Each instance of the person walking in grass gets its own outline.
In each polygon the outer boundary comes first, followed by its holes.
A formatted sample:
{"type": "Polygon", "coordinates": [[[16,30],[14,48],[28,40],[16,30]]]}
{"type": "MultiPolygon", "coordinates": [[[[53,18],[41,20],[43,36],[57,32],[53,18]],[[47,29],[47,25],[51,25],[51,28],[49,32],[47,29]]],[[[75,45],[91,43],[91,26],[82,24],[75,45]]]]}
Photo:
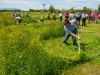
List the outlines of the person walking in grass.
{"type": "Polygon", "coordinates": [[[72,19],[69,21],[70,20],[65,20],[64,23],[64,28],[66,32],[63,42],[64,43],[68,43],[66,42],[70,36],[71,34],[72,37],[73,45],[77,45],[76,38],[79,39],[80,39],[80,37],[76,35],[77,31],[76,26],[75,26],[76,24],[79,29],[81,27],[77,24],[76,20],[72,19]]]}

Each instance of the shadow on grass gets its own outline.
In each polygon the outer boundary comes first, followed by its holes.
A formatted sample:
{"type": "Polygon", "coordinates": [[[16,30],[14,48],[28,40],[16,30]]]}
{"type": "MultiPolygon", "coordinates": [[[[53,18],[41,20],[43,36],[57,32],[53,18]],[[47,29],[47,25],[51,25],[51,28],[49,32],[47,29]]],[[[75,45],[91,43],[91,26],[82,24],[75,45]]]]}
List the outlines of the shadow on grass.
{"type": "Polygon", "coordinates": [[[65,45],[69,46],[72,45],[67,42],[64,42],[65,45]]]}
{"type": "Polygon", "coordinates": [[[81,49],[84,51],[86,51],[85,46],[89,44],[81,43],[80,42],[81,49]]]}

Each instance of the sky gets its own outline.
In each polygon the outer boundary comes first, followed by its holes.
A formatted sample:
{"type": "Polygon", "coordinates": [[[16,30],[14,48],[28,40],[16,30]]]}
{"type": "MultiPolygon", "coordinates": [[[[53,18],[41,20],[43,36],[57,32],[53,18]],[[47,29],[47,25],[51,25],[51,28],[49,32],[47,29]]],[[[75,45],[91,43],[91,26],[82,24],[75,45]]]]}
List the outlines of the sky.
{"type": "Polygon", "coordinates": [[[53,5],[55,9],[71,9],[69,8],[74,7],[74,9],[81,9],[85,6],[86,7],[94,9],[93,10],[97,9],[99,4],[100,4],[100,0],[0,0],[0,8],[17,8],[22,10],[37,9],[43,9],[43,4],[45,4],[45,9],[49,9],[50,5],[53,5]]]}

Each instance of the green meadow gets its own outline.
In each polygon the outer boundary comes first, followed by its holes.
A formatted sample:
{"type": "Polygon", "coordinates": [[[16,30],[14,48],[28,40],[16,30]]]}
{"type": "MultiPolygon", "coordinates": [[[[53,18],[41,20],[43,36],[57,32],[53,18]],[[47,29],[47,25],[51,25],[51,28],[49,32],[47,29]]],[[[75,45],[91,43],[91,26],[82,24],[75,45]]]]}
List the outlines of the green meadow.
{"type": "Polygon", "coordinates": [[[73,46],[72,43],[72,38],[70,37],[67,42],[70,44],[66,44],[62,43],[62,41],[64,38],[65,32],[63,27],[63,23],[59,21],[59,14],[57,14],[57,21],[53,21],[52,18],[52,13],[51,15],[51,19],[49,20],[47,20],[47,13],[45,13],[45,18],[44,23],[42,23],[38,20],[40,20],[40,13],[38,12],[30,12],[31,16],[30,18],[22,17],[22,21],[21,25],[17,25],[14,23],[14,19],[11,12],[0,12],[0,75],[99,75],[100,73],[100,19],[98,24],[92,23],[87,24],[85,27],[82,27],[81,25],[81,29],[78,29],[79,32],[81,37],[80,44],[80,52],[79,54],[78,46],[73,46]]]}

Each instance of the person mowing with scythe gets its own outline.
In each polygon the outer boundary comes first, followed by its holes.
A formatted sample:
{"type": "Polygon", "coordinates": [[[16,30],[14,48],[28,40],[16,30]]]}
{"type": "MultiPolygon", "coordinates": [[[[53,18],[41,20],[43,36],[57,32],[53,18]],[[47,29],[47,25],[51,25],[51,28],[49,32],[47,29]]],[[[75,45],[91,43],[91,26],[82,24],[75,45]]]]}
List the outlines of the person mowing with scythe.
{"type": "Polygon", "coordinates": [[[69,21],[70,20],[65,20],[64,23],[64,28],[66,32],[63,42],[64,43],[68,43],[66,42],[71,34],[72,37],[73,45],[77,45],[76,39],[79,39],[77,40],[82,39],[80,37],[76,35],[77,31],[77,29],[75,25],[77,25],[78,29],[79,28],[81,27],[77,24],[76,20],[72,19],[69,21]]]}

